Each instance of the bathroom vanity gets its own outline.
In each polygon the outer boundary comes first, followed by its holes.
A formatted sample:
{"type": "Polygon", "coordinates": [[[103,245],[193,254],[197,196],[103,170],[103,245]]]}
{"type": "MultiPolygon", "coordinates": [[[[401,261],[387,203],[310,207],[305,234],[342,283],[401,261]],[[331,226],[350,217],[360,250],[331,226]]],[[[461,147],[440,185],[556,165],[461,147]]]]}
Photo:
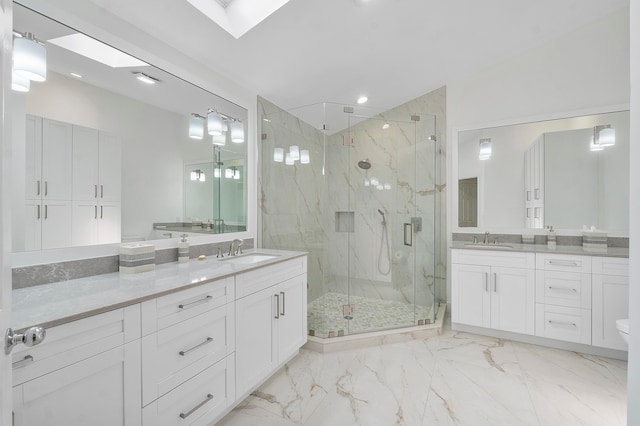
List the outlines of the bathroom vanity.
{"type": "Polygon", "coordinates": [[[158,265],[154,271],[131,275],[109,274],[14,290],[14,328],[18,330],[35,325],[46,326],[47,336],[41,344],[31,347],[17,346],[13,352],[14,425],[62,424],[69,425],[207,425],[216,422],[296,354],[306,340],[307,258],[305,253],[267,250],[256,250],[251,253],[229,258],[158,265]]]}
{"type": "Polygon", "coordinates": [[[483,333],[517,340],[621,358],[626,357],[626,344],[618,334],[615,320],[628,317],[628,249],[610,248],[604,252],[588,252],[579,247],[561,246],[554,250],[540,245],[512,244],[508,250],[483,245],[455,243],[451,251],[452,273],[452,328],[460,330],[483,333]]]}

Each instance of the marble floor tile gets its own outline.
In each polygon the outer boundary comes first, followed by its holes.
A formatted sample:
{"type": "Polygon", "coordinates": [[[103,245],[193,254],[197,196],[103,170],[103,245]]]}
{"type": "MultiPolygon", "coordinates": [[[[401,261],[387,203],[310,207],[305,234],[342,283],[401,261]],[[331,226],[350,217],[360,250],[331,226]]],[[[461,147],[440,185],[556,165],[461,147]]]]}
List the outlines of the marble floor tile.
{"type": "Polygon", "coordinates": [[[626,362],[444,329],[442,335],[424,339],[404,340],[373,347],[323,354],[304,350],[220,422],[224,426],[258,425],[263,426],[342,426],[361,425],[370,426],[405,425],[410,426],[471,425],[537,425],[541,426],[590,425],[622,426],[626,424],[626,362]]]}

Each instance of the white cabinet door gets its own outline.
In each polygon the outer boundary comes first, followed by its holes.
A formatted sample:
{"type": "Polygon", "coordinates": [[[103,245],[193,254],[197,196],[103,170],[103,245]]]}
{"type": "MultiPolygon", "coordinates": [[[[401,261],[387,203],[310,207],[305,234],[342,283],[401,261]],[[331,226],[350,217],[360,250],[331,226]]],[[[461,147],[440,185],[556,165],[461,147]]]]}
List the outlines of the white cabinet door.
{"type": "Polygon", "coordinates": [[[535,305],[535,271],[528,269],[497,267],[491,267],[491,327],[495,329],[533,335],[535,331],[534,313],[535,305]]]}
{"type": "MultiPolygon", "coordinates": [[[[42,207],[39,200],[25,200],[24,207],[24,228],[22,237],[16,239],[24,245],[14,247],[14,251],[20,251],[41,250],[41,227],[42,207]]],[[[19,232],[21,231],[15,228],[14,232],[19,232]]]]}
{"type": "Polygon", "coordinates": [[[277,346],[275,340],[275,326],[276,302],[275,287],[270,287],[236,301],[236,388],[238,396],[242,396],[271,373],[278,364],[277,346]]]}
{"type": "Polygon", "coordinates": [[[280,310],[276,321],[278,336],[278,362],[281,363],[292,355],[296,353],[302,345],[306,342],[307,330],[307,320],[305,307],[307,298],[306,294],[307,274],[290,279],[284,282],[278,286],[278,291],[280,310]]]}
{"type": "Polygon", "coordinates": [[[62,200],[43,200],[43,204],[41,210],[42,236],[41,249],[49,249],[67,247],[71,246],[71,202],[62,200]]]}
{"type": "Polygon", "coordinates": [[[98,210],[98,238],[99,244],[118,243],[121,241],[121,204],[116,202],[112,203],[100,203],[98,210]]]}
{"type": "Polygon", "coordinates": [[[592,277],[593,292],[592,297],[593,302],[592,309],[592,345],[622,350],[628,350],[627,344],[618,333],[616,325],[616,319],[624,319],[629,317],[629,278],[624,276],[618,276],[594,274],[592,277]]]}
{"type": "Polygon", "coordinates": [[[99,134],[98,130],[73,125],[73,201],[94,201],[98,199],[98,170],[99,134]]]}
{"type": "Polygon", "coordinates": [[[43,118],[42,135],[42,195],[43,199],[57,200],[71,200],[72,168],[72,124],[60,122],[43,118]]]}
{"type": "Polygon", "coordinates": [[[31,200],[41,198],[42,180],[41,174],[42,172],[42,118],[34,116],[26,115],[25,151],[25,198],[31,200]]]}
{"type": "Polygon", "coordinates": [[[72,246],[80,246],[98,244],[98,206],[96,200],[92,201],[81,201],[73,203],[72,212],[72,230],[71,234],[72,242],[72,246]]]}
{"type": "Polygon", "coordinates": [[[113,349],[16,386],[13,393],[14,419],[15,426],[51,425],[79,426],[94,425],[114,426],[121,425],[141,425],[141,410],[139,389],[140,361],[139,340],[113,349]]]}
{"type": "Polygon", "coordinates": [[[452,264],[452,318],[453,322],[481,327],[491,327],[490,305],[491,301],[490,290],[490,276],[491,268],[488,266],[483,266],[459,264],[452,264]]]}
{"type": "Polygon", "coordinates": [[[122,161],[121,156],[121,142],[119,138],[113,135],[104,132],[100,132],[99,137],[99,153],[98,158],[99,186],[98,191],[100,199],[106,202],[121,202],[121,165],[122,161]]]}

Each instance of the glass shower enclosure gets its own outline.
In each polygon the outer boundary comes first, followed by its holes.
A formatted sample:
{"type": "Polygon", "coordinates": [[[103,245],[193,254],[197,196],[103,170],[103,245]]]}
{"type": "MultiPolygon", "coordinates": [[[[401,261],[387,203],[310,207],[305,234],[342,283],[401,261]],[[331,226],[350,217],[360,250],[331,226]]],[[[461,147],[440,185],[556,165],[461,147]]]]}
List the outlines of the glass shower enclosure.
{"type": "Polygon", "coordinates": [[[409,112],[400,107],[381,113],[360,106],[320,103],[286,111],[260,98],[259,107],[261,137],[259,141],[260,177],[259,226],[261,247],[308,252],[308,335],[328,338],[428,324],[435,320],[438,297],[435,284],[436,168],[436,116],[409,112]]]}

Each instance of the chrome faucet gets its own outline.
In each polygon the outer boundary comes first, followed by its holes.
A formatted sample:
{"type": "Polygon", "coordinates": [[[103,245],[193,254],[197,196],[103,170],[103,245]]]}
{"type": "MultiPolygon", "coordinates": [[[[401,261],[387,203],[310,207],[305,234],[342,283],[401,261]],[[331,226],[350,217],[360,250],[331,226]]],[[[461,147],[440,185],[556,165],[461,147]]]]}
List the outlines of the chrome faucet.
{"type": "Polygon", "coordinates": [[[241,248],[244,242],[242,239],[235,239],[231,242],[228,256],[234,256],[238,254],[238,253],[242,254],[242,252],[241,248]],[[236,243],[239,243],[236,247],[234,251],[234,244],[236,243]]]}
{"type": "Polygon", "coordinates": [[[485,232],[484,235],[484,239],[483,243],[486,244],[490,243],[489,242],[489,232],[485,232]]]}

